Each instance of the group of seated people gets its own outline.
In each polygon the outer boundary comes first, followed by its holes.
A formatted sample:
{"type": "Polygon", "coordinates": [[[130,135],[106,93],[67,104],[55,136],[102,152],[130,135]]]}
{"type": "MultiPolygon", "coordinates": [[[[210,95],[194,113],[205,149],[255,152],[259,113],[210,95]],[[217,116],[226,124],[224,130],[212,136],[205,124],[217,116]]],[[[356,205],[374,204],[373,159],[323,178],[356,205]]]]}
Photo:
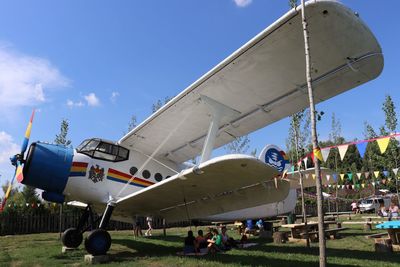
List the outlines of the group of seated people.
{"type": "Polygon", "coordinates": [[[399,216],[399,207],[393,202],[392,201],[388,209],[382,204],[379,211],[378,210],[378,215],[384,217],[388,217],[390,221],[393,218],[398,218],[399,216]]]}
{"type": "Polygon", "coordinates": [[[213,253],[221,251],[225,251],[237,246],[238,243],[242,243],[246,241],[246,236],[244,235],[240,241],[236,241],[228,236],[226,227],[222,225],[221,229],[221,233],[219,233],[218,229],[214,228],[208,228],[208,232],[204,235],[202,230],[198,230],[198,236],[194,238],[193,231],[188,231],[188,234],[184,241],[184,254],[193,253],[205,252],[209,253],[209,252],[213,253]]]}

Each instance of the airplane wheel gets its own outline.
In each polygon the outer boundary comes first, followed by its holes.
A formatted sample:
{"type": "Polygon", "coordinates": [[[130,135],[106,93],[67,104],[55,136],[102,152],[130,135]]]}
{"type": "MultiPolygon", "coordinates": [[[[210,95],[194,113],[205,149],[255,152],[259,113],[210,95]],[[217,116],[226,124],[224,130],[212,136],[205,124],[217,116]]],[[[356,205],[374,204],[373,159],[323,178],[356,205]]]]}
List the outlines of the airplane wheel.
{"type": "Polygon", "coordinates": [[[63,232],[62,237],[62,242],[64,246],[71,248],[77,248],[82,243],[83,237],[82,233],[75,228],[70,228],[63,232]]]}
{"type": "Polygon", "coordinates": [[[108,232],[102,229],[97,229],[89,233],[85,240],[85,247],[88,253],[92,254],[93,255],[105,255],[109,249],[111,245],[111,237],[108,232]]]}

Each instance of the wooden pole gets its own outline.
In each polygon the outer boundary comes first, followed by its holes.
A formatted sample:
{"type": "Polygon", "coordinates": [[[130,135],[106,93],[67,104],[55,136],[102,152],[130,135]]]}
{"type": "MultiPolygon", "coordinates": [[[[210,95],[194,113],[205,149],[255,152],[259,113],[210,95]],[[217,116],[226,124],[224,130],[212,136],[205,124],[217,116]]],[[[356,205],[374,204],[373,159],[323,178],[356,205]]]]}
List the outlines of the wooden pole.
{"type": "MultiPolygon", "coordinates": [[[[312,84],[311,72],[309,39],[307,26],[307,22],[305,14],[305,5],[304,0],[301,0],[302,6],[301,10],[303,31],[304,39],[305,57],[306,61],[306,75],[310,108],[311,128],[312,140],[313,148],[313,152],[319,150],[318,143],[316,125],[316,118],[312,84]]],[[[316,182],[317,196],[318,225],[319,247],[319,257],[320,267],[326,267],[326,245],[324,229],[323,199],[322,196],[322,185],[320,169],[320,165],[318,159],[314,153],[314,161],[316,182]]]]}

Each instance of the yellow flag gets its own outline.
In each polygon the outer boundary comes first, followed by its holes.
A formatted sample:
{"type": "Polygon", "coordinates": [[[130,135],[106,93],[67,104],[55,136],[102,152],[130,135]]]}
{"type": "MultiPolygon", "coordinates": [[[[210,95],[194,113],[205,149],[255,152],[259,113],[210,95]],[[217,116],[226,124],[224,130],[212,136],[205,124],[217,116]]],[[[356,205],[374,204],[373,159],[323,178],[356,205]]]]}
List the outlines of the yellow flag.
{"type": "Polygon", "coordinates": [[[379,177],[379,173],[381,172],[378,171],[374,171],[375,178],[378,178],[379,177]]]}
{"type": "Polygon", "coordinates": [[[361,184],[362,188],[365,188],[365,183],[363,183],[361,184]]]}
{"type": "Polygon", "coordinates": [[[312,179],[316,180],[315,179],[315,176],[316,178],[315,174],[312,174],[312,179]]]}
{"type": "Polygon", "coordinates": [[[321,161],[323,161],[323,159],[321,151],[319,147],[313,150],[314,156],[315,157],[321,161]]]}
{"type": "Polygon", "coordinates": [[[390,137],[387,137],[379,139],[376,140],[380,149],[381,154],[383,154],[386,150],[388,146],[390,139],[390,137]]]}
{"type": "Polygon", "coordinates": [[[345,174],[340,174],[341,179],[343,182],[345,174]]]}

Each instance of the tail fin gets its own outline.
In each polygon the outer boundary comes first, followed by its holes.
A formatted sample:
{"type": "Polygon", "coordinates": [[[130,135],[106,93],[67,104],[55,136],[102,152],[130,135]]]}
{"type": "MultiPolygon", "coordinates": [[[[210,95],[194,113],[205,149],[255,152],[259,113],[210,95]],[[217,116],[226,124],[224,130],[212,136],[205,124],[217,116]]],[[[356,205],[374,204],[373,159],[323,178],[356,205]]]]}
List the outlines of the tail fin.
{"type": "Polygon", "coordinates": [[[268,165],[275,168],[276,169],[280,172],[283,173],[285,170],[289,170],[291,168],[291,164],[290,164],[287,156],[284,151],[279,148],[278,146],[269,144],[264,147],[259,156],[259,159],[264,162],[268,165]]]}

